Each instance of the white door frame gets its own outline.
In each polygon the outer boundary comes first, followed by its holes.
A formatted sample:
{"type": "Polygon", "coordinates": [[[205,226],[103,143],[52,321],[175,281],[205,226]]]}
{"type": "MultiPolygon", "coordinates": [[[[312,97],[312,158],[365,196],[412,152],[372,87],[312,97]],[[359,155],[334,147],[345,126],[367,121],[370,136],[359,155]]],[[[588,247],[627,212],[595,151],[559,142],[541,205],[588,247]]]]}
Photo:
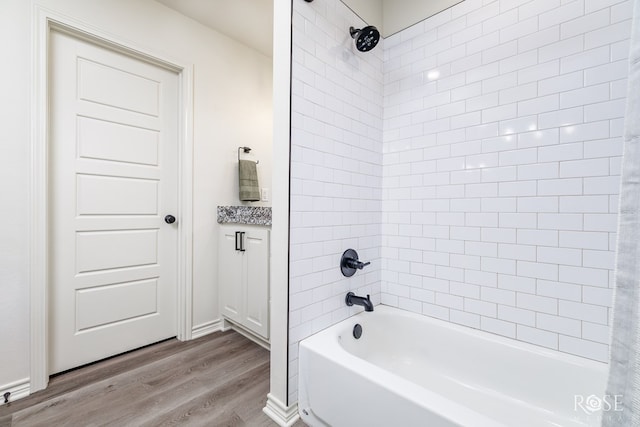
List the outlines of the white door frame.
{"type": "Polygon", "coordinates": [[[193,156],[193,65],[171,59],[84,23],[35,5],[32,23],[32,41],[31,140],[30,151],[31,165],[29,232],[30,334],[30,393],[46,388],[48,381],[48,296],[49,292],[48,251],[48,187],[47,180],[49,168],[48,148],[49,140],[48,101],[49,36],[52,30],[62,31],[111,49],[137,58],[177,73],[179,81],[179,142],[178,177],[178,250],[177,269],[178,273],[177,296],[177,338],[184,341],[192,338],[192,212],[193,184],[192,180],[193,156]]]}

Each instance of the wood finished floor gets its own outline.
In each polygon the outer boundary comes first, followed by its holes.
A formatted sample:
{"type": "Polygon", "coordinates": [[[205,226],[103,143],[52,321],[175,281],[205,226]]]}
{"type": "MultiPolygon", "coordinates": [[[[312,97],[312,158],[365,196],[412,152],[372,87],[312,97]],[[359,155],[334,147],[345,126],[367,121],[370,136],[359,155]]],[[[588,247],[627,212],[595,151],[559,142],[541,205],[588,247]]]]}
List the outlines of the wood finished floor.
{"type": "MultiPolygon", "coordinates": [[[[48,388],[30,396],[0,407],[0,427],[57,426],[161,426],[179,425],[202,426],[277,426],[262,412],[269,389],[269,352],[234,331],[216,333],[183,343],[172,339],[65,373],[51,378],[48,388]]],[[[298,421],[296,427],[305,425],[298,421]]]]}

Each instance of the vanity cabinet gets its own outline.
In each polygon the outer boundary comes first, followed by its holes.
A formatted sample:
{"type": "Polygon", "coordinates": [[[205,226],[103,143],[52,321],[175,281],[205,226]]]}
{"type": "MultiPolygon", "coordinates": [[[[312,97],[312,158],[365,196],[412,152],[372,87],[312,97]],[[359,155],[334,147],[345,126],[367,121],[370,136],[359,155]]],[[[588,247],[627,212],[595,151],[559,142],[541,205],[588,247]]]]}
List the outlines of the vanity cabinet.
{"type": "Polygon", "coordinates": [[[269,338],[269,267],[270,255],[269,244],[270,230],[265,227],[233,224],[226,224],[220,226],[221,230],[219,241],[218,272],[219,293],[221,313],[225,318],[266,340],[269,338]]]}

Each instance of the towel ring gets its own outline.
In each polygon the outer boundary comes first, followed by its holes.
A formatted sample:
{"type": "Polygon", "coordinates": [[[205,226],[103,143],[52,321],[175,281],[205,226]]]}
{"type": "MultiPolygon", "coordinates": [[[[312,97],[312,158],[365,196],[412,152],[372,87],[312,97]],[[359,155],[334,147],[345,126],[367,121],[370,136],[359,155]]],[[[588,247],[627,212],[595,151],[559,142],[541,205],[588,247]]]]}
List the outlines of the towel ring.
{"type": "MultiPolygon", "coordinates": [[[[249,153],[252,149],[249,147],[244,147],[240,146],[242,147],[238,147],[238,161],[240,161],[240,150],[243,150],[244,153],[249,153]]],[[[259,160],[258,160],[254,162],[257,164],[255,165],[259,164],[259,160]]]]}

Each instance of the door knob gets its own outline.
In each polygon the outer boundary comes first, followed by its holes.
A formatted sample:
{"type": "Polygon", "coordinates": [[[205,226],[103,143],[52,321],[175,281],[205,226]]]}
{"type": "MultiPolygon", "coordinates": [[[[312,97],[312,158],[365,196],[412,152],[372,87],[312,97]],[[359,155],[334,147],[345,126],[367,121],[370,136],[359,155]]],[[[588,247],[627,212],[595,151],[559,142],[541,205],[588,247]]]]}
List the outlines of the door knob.
{"type": "Polygon", "coordinates": [[[173,224],[176,220],[176,218],[172,215],[166,215],[164,219],[164,221],[168,224],[173,224]]]}

